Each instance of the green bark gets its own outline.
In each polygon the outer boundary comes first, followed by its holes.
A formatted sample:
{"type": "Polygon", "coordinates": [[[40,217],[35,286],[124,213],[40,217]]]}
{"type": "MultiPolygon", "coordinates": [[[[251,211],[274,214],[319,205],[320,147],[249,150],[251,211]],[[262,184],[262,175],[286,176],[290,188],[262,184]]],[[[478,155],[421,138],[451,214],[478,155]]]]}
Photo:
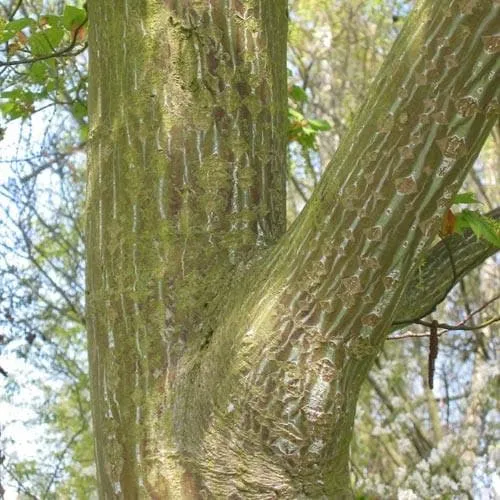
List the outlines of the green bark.
{"type": "Polygon", "coordinates": [[[257,1],[241,4],[224,1],[200,2],[150,1],[125,1],[120,7],[111,2],[90,2],[88,11],[91,22],[89,107],[91,120],[87,213],[89,351],[92,377],[97,464],[101,493],[104,497],[153,495],[178,497],[184,489],[182,467],[173,459],[172,474],[164,472],[175,452],[172,410],[174,389],[181,363],[191,353],[197,353],[215,331],[219,306],[225,300],[222,294],[237,265],[276,240],[285,230],[286,98],[286,4],[280,0],[265,8],[257,1]]]}
{"type": "Polygon", "coordinates": [[[429,0],[421,2],[406,24],[357,119],[302,214],[285,235],[286,62],[286,1],[248,1],[126,0],[122,3],[89,1],[90,37],[89,111],[91,120],[87,209],[87,309],[94,431],[100,498],[351,498],[348,453],[358,391],[394,320],[407,317],[399,303],[420,256],[436,234],[441,219],[498,116],[498,57],[499,3],[488,0],[442,4],[429,0]]]}

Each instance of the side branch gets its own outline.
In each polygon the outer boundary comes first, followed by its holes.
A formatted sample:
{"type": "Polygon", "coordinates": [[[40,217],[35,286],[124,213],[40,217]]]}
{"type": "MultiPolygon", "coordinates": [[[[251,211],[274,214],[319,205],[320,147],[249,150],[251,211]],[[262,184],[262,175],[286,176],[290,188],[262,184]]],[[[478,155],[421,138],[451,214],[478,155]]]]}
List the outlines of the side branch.
{"type": "MultiPolygon", "coordinates": [[[[415,267],[412,277],[398,306],[392,326],[392,330],[400,328],[405,325],[421,318],[432,312],[460,279],[482,263],[489,257],[495,254],[499,249],[486,241],[476,237],[470,230],[463,235],[454,234],[446,238],[449,250],[442,241],[435,245],[422,259],[422,265],[415,267]],[[452,258],[457,272],[455,277],[450,262],[452,258]]],[[[500,207],[487,214],[490,218],[500,219],[500,207]]]]}

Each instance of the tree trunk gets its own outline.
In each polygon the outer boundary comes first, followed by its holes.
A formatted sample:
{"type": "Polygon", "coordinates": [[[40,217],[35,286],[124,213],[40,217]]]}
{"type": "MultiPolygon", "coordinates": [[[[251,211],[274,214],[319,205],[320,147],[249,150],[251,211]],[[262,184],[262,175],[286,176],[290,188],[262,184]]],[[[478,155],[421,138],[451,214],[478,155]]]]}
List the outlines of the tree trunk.
{"type": "Polygon", "coordinates": [[[286,116],[286,0],[236,0],[125,0],[119,4],[89,0],[90,37],[89,110],[91,122],[87,203],[87,310],[93,417],[100,498],[194,499],[199,498],[350,498],[349,449],[358,391],[395,320],[405,321],[420,313],[403,296],[423,253],[436,234],[442,218],[498,116],[499,1],[421,2],[406,24],[356,120],[301,216],[285,234],[286,116]]]}

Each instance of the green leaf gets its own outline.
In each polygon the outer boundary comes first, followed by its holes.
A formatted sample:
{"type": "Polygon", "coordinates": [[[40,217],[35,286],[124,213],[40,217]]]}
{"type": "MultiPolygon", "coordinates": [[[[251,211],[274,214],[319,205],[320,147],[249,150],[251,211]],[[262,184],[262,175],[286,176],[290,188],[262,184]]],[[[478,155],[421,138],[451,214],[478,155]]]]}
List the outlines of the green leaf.
{"type": "Polygon", "coordinates": [[[297,142],[307,149],[314,149],[315,147],[315,138],[316,138],[315,134],[300,134],[297,138],[297,142]]]}
{"type": "Polygon", "coordinates": [[[288,110],[289,117],[297,121],[301,121],[305,119],[304,118],[303,114],[299,112],[294,109],[289,107],[288,110]]]}
{"type": "Polygon", "coordinates": [[[38,61],[29,66],[29,75],[32,82],[36,84],[42,84],[46,83],[47,77],[47,66],[44,61],[38,61]]]}
{"type": "Polygon", "coordinates": [[[474,193],[470,192],[465,192],[463,193],[458,193],[454,198],[452,202],[452,204],[482,204],[476,198],[474,193]]]}
{"type": "Polygon", "coordinates": [[[32,35],[29,39],[29,44],[31,48],[32,54],[35,56],[42,56],[51,55],[53,52],[53,46],[49,41],[49,39],[45,36],[45,32],[37,32],[32,35]]]}
{"type": "Polygon", "coordinates": [[[65,31],[61,28],[55,27],[51,27],[35,33],[29,38],[29,43],[34,56],[42,56],[51,55],[60,43],[65,33],[65,31]]]}
{"type": "Polygon", "coordinates": [[[304,89],[296,85],[293,85],[290,90],[289,93],[290,98],[296,102],[307,102],[308,98],[306,93],[304,89]]]}
{"type": "Polygon", "coordinates": [[[87,116],[87,107],[82,103],[78,101],[77,101],[73,103],[71,107],[71,111],[74,117],[78,120],[79,120],[87,116]]]}
{"type": "Polygon", "coordinates": [[[317,131],[326,131],[331,130],[331,126],[326,120],[318,119],[309,119],[308,122],[311,128],[312,128],[317,131]]]}
{"type": "Polygon", "coordinates": [[[66,5],[64,9],[63,18],[63,22],[65,27],[70,30],[83,24],[87,16],[86,11],[83,9],[75,7],[76,6],[66,5]]]}
{"type": "Polygon", "coordinates": [[[50,15],[45,15],[40,17],[40,24],[44,26],[47,26],[60,28],[64,27],[64,22],[62,16],[50,15]]]}
{"type": "Polygon", "coordinates": [[[4,30],[7,31],[11,31],[18,32],[27,27],[35,25],[35,21],[33,19],[29,18],[21,18],[9,22],[5,25],[4,30]]]}
{"type": "Polygon", "coordinates": [[[6,23],[0,31],[0,43],[6,42],[13,38],[23,29],[29,26],[34,26],[36,22],[29,18],[22,18],[6,23]]]}
{"type": "MultiPolygon", "coordinates": [[[[57,89],[56,88],[57,85],[55,80],[54,79],[50,79],[47,83],[45,87],[48,93],[49,92],[52,92],[57,89]]],[[[49,63],[54,61],[49,60],[48,63],[49,63]]]]}
{"type": "Polygon", "coordinates": [[[57,47],[61,41],[65,33],[63,29],[56,27],[52,27],[43,31],[43,33],[46,37],[48,41],[53,48],[57,47]]]}
{"type": "Polygon", "coordinates": [[[456,228],[457,232],[461,232],[465,229],[471,229],[478,238],[484,239],[495,246],[500,247],[500,223],[497,221],[478,212],[465,209],[456,216],[456,228]]]}
{"type": "Polygon", "coordinates": [[[4,91],[0,93],[0,97],[9,99],[13,100],[18,99],[22,92],[19,88],[12,90],[8,91],[4,91]]]}
{"type": "Polygon", "coordinates": [[[34,94],[31,91],[18,88],[11,91],[6,91],[1,93],[0,96],[5,101],[0,104],[0,109],[7,118],[11,120],[20,117],[27,117],[33,110],[33,105],[35,98],[34,94]]]}
{"type": "Polygon", "coordinates": [[[31,91],[18,88],[15,89],[10,91],[3,91],[0,95],[3,99],[7,99],[13,102],[18,102],[29,105],[33,103],[34,101],[33,93],[31,91]]]}
{"type": "Polygon", "coordinates": [[[0,103],[0,110],[3,114],[8,115],[11,113],[15,106],[15,103],[12,101],[5,101],[7,102],[0,103]]]}
{"type": "Polygon", "coordinates": [[[29,109],[23,107],[20,103],[13,101],[8,101],[6,102],[0,103],[0,113],[4,115],[7,120],[14,120],[21,117],[25,117],[29,115],[29,109]]]}

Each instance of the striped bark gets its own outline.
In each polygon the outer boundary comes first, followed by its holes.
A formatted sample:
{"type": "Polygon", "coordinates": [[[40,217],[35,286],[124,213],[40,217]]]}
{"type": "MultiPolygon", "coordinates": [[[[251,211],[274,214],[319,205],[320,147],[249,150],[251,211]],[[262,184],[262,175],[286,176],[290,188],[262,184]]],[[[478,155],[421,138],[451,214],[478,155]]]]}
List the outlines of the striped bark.
{"type": "Polygon", "coordinates": [[[286,115],[286,0],[126,0],[107,2],[88,0],[91,27],[89,109],[91,123],[87,204],[87,310],[94,432],[100,498],[220,498],[351,498],[348,455],[358,391],[393,322],[415,312],[399,305],[416,266],[436,234],[442,218],[499,114],[498,94],[500,9],[498,0],[421,1],[406,23],[356,120],[299,219],[285,233],[286,115]]]}

